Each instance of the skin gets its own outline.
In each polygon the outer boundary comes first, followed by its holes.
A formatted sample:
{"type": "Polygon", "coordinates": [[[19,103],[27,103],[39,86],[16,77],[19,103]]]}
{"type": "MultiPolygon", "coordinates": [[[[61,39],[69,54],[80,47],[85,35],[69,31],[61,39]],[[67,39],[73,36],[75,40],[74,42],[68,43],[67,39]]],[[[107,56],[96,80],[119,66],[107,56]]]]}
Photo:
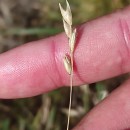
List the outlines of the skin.
{"type": "MultiPolygon", "coordinates": [[[[58,35],[51,37],[38,41],[32,42],[11,50],[0,55],[0,98],[7,99],[28,97],[33,96],[53,90],[65,85],[69,85],[69,76],[64,68],[63,63],[63,57],[66,52],[67,54],[69,50],[66,35],[63,33],[58,35]]],[[[86,83],[91,83],[99,81],[116,76],[126,73],[130,72],[130,11],[130,7],[127,7],[126,9],[118,11],[114,13],[92,21],[88,22],[77,27],[78,30],[76,48],[75,47],[74,57],[75,61],[74,66],[75,71],[74,74],[74,85],[80,85],[86,83]]],[[[95,107],[73,130],[130,130],[130,80],[129,80],[119,87],[113,92],[104,100],[95,107]]]]}

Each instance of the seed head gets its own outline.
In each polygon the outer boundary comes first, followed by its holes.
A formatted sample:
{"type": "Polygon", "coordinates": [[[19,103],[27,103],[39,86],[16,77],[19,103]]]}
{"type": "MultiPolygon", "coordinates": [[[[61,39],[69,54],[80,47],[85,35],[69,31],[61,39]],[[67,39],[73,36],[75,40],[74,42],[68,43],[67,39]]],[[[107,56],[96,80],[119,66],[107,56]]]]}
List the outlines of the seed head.
{"type": "Polygon", "coordinates": [[[70,51],[73,52],[75,47],[76,39],[76,31],[77,33],[76,29],[76,27],[73,32],[69,41],[70,51]]]}
{"type": "Polygon", "coordinates": [[[59,2],[59,4],[60,10],[63,18],[71,27],[72,23],[72,15],[70,7],[68,1],[66,0],[66,4],[67,6],[65,11],[59,2]]]}
{"type": "Polygon", "coordinates": [[[70,25],[63,19],[63,23],[65,32],[68,38],[70,39],[72,34],[72,29],[70,25]]]}
{"type": "Polygon", "coordinates": [[[71,64],[71,60],[69,56],[67,55],[65,55],[65,57],[63,59],[64,66],[69,75],[71,74],[72,69],[71,64]]]}

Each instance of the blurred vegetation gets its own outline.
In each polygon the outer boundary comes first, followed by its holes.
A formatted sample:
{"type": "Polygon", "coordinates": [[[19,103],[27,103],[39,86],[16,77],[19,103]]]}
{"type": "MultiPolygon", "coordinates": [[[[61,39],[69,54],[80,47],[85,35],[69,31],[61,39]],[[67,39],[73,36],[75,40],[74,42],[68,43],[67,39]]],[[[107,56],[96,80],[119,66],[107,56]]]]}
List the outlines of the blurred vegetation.
{"type": "MultiPolygon", "coordinates": [[[[61,21],[61,16],[59,11],[58,2],[65,3],[65,1],[55,0],[1,0],[0,3],[0,51],[1,53],[15,47],[27,42],[40,39],[48,36],[56,34],[64,30],[61,21]]],[[[25,99],[7,100],[0,100],[0,130],[61,130],[65,130],[66,126],[68,109],[69,95],[69,88],[61,88],[63,89],[56,90],[48,94],[44,94],[39,96],[25,99]]],[[[124,80],[127,76],[122,76],[116,78],[101,82],[90,84],[92,85],[85,85],[78,87],[74,89],[73,98],[72,110],[71,115],[71,128],[93,107],[105,97],[124,80]]],[[[130,0],[69,0],[72,9],[73,15],[74,24],[76,25],[95,18],[109,13],[119,8],[122,8],[126,6],[130,3],[130,0]]]]}

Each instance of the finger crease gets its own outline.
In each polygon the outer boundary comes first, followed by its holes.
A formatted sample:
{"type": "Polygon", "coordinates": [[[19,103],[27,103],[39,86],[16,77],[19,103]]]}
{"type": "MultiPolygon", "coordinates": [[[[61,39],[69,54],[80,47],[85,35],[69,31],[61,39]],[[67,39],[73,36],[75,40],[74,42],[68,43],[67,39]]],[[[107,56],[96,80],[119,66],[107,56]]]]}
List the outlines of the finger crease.
{"type": "Polygon", "coordinates": [[[130,46],[129,48],[130,42],[130,32],[127,21],[123,19],[119,19],[119,27],[120,25],[121,32],[123,36],[124,41],[126,49],[128,54],[130,55],[130,46]]]}
{"type": "Polygon", "coordinates": [[[56,53],[56,47],[54,39],[52,41],[52,51],[54,59],[53,57],[54,61],[54,63],[55,69],[58,75],[58,82],[60,82],[60,86],[62,84],[63,86],[62,77],[60,73],[59,69],[57,65],[57,53],[56,55],[57,51],[56,53]]]}

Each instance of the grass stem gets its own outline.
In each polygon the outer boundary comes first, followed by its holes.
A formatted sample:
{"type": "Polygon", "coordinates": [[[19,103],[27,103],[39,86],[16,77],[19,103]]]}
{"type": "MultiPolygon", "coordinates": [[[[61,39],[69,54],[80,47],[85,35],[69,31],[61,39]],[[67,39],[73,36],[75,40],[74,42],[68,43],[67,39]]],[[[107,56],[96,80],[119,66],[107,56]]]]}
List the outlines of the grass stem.
{"type": "Polygon", "coordinates": [[[70,118],[71,108],[72,104],[72,100],[73,86],[73,72],[74,70],[73,67],[74,69],[73,64],[73,53],[72,51],[70,56],[71,58],[71,65],[72,69],[70,77],[70,95],[69,106],[68,119],[67,126],[67,130],[69,130],[70,118]]]}

